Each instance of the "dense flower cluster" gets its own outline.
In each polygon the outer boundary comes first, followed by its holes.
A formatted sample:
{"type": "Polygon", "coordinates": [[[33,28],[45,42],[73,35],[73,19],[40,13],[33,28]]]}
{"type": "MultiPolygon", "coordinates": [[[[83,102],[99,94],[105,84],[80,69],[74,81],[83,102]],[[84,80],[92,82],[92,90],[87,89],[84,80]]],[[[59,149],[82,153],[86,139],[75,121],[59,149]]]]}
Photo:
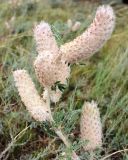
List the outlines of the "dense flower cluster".
{"type": "Polygon", "coordinates": [[[83,140],[87,140],[87,144],[84,145],[84,149],[87,151],[88,150],[94,150],[98,147],[101,147],[102,143],[102,129],[99,110],[97,107],[97,104],[96,103],[92,101],[91,103],[87,102],[84,103],[82,111],[80,126],[81,134],[81,139],[83,140]]]}
{"type": "Polygon", "coordinates": [[[94,20],[87,30],[81,35],[72,41],[65,44],[61,46],[60,51],[64,60],[70,63],[72,63],[85,59],[90,57],[91,56],[101,48],[104,44],[110,37],[114,28],[115,24],[115,16],[113,12],[113,9],[109,6],[102,6],[98,8],[94,20]]]}
{"type": "Polygon", "coordinates": [[[41,122],[44,121],[49,120],[47,121],[51,120],[51,116],[48,108],[44,102],[43,102],[38,94],[33,82],[32,81],[30,77],[27,72],[28,71],[22,70],[16,70],[18,71],[14,71],[13,74],[16,86],[18,89],[18,91],[20,95],[21,99],[27,108],[27,109],[34,119],[41,122]]]}

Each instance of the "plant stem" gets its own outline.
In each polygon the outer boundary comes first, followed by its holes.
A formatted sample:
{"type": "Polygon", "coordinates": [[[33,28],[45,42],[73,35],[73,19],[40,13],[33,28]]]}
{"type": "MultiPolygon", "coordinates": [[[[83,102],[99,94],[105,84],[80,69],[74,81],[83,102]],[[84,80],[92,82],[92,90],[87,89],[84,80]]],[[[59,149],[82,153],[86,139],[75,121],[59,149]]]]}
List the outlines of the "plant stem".
{"type": "Polygon", "coordinates": [[[94,153],[92,149],[90,152],[90,160],[94,160],[94,153]]]}
{"type": "Polygon", "coordinates": [[[24,128],[21,132],[17,134],[15,138],[8,144],[7,148],[5,148],[5,150],[0,153],[0,160],[4,157],[6,153],[10,150],[19,138],[21,138],[21,137],[30,126],[28,126],[24,128]]]}
{"type": "Polygon", "coordinates": [[[124,150],[119,150],[108,155],[101,159],[99,160],[105,160],[118,153],[124,152],[128,152],[128,149],[122,149],[124,150]]]}
{"type": "MultiPolygon", "coordinates": [[[[63,133],[61,130],[62,129],[56,128],[54,128],[55,133],[56,133],[61,140],[62,140],[66,147],[70,148],[71,145],[68,139],[63,133]]],[[[46,104],[47,102],[47,106],[49,109],[49,113],[50,113],[52,118],[51,119],[51,124],[54,123],[55,125],[55,122],[52,116],[50,105],[50,99],[49,92],[49,88],[46,88],[47,97],[46,104]]],[[[72,160],[80,160],[80,159],[74,151],[72,153],[72,160]]]]}
{"type": "MultiPolygon", "coordinates": [[[[60,139],[62,140],[66,147],[70,148],[71,145],[69,141],[65,135],[64,135],[60,129],[54,129],[56,134],[57,134],[60,139]]],[[[80,160],[80,159],[77,154],[73,151],[72,154],[72,160],[80,160]]]]}
{"type": "Polygon", "coordinates": [[[57,129],[55,129],[55,133],[59,136],[57,137],[61,137],[60,138],[67,147],[70,147],[70,143],[68,141],[66,137],[62,132],[61,130],[57,129]]]}

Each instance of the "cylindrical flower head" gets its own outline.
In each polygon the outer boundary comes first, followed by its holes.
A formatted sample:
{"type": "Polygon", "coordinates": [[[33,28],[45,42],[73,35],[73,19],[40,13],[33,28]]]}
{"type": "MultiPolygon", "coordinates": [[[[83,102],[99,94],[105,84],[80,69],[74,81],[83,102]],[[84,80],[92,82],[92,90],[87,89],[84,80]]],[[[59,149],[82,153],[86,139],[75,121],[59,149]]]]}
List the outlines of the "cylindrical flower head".
{"type": "Polygon", "coordinates": [[[50,27],[48,23],[42,22],[36,26],[34,30],[34,37],[36,41],[37,48],[37,52],[40,54],[45,54],[44,50],[45,51],[50,51],[50,52],[52,55],[57,54],[58,54],[58,47],[55,39],[52,32],[50,27]]]}
{"type": "Polygon", "coordinates": [[[113,31],[115,24],[115,16],[113,10],[110,6],[102,6],[98,8],[93,22],[87,30],[81,35],[72,41],[61,46],[60,51],[60,52],[62,55],[62,59],[65,59],[66,62],[73,63],[77,61],[85,59],[90,57],[101,48],[104,44],[110,37],[113,31]]]}
{"type": "Polygon", "coordinates": [[[55,61],[51,58],[51,59],[46,58],[45,59],[43,55],[38,55],[38,56],[35,61],[34,64],[35,71],[40,83],[41,83],[41,85],[47,88],[47,87],[51,87],[52,86],[58,81],[60,81],[61,84],[66,84],[67,78],[69,78],[70,74],[70,67],[65,62],[61,61],[61,60],[57,62],[55,61]]]}
{"type": "Polygon", "coordinates": [[[26,71],[24,70],[17,70],[13,72],[13,73],[15,84],[17,88],[22,101],[25,105],[27,109],[30,113],[32,117],[36,120],[41,122],[44,121],[48,120],[49,122],[51,119],[51,115],[49,111],[49,110],[44,102],[43,102],[38,94],[33,82],[32,81],[30,77],[26,71]]]}
{"type": "Polygon", "coordinates": [[[97,107],[97,104],[96,103],[92,101],[91,103],[87,102],[85,102],[83,106],[81,118],[80,125],[81,139],[83,140],[87,140],[87,144],[86,144],[83,146],[85,151],[90,151],[94,150],[99,147],[101,147],[102,143],[102,129],[99,110],[97,107]]]}

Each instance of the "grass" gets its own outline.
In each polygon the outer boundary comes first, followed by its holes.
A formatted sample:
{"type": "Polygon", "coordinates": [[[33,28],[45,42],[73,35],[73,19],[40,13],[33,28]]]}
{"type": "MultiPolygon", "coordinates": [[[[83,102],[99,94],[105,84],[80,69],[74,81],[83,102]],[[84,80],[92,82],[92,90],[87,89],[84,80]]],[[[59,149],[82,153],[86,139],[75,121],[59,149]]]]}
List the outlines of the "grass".
{"type": "MultiPolygon", "coordinates": [[[[70,158],[70,150],[67,150],[52,130],[50,130],[47,124],[40,124],[34,121],[27,112],[18,95],[14,83],[12,75],[12,71],[18,68],[24,68],[28,70],[32,77],[40,93],[43,89],[39,85],[35,76],[32,64],[36,54],[32,30],[33,26],[39,21],[44,20],[48,22],[52,25],[52,29],[54,33],[59,45],[71,40],[82,32],[90,23],[93,17],[97,4],[92,4],[88,2],[69,2],[59,0],[53,1],[40,0],[38,2],[32,1],[23,1],[19,4],[6,1],[1,1],[0,8],[0,79],[0,150],[1,152],[9,147],[8,151],[5,155],[4,159],[17,160],[47,160],[55,158],[59,160],[63,159],[65,153],[69,153],[70,158]],[[75,21],[78,20],[82,22],[81,28],[76,32],[67,32],[66,20],[70,18],[75,21]]],[[[84,62],[72,66],[72,72],[68,88],[65,91],[62,99],[56,106],[53,104],[54,117],[57,123],[69,137],[73,144],[73,149],[75,149],[82,159],[89,159],[89,153],[83,151],[81,142],[79,136],[79,122],[82,105],[85,100],[89,101],[93,100],[97,101],[101,114],[104,138],[103,139],[103,149],[96,151],[96,159],[101,159],[104,157],[117,151],[118,153],[107,159],[118,160],[127,160],[128,156],[127,151],[123,149],[128,148],[128,67],[128,25],[127,27],[128,6],[115,4],[114,7],[117,18],[116,28],[112,37],[100,51],[90,59],[84,62]],[[120,150],[124,150],[121,153],[120,150]]]]}

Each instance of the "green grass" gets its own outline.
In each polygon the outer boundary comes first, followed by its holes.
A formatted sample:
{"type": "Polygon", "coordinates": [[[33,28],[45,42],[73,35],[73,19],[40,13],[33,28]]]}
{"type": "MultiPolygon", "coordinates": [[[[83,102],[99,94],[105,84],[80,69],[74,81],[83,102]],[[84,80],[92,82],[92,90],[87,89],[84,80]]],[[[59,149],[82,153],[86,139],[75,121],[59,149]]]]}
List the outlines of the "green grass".
{"type": "MultiPolygon", "coordinates": [[[[59,45],[71,40],[82,32],[90,23],[93,17],[97,4],[93,4],[81,2],[72,2],[68,3],[60,0],[56,1],[47,1],[45,0],[37,2],[32,1],[23,1],[19,6],[15,4],[10,4],[4,1],[0,3],[0,87],[0,152],[7,148],[11,141],[13,142],[6,155],[5,154],[5,159],[14,160],[18,159],[19,160],[48,160],[55,158],[59,160],[63,159],[63,153],[65,152],[70,154],[70,150],[67,150],[63,144],[58,138],[52,130],[50,130],[47,124],[40,124],[34,121],[30,116],[22,103],[15,87],[12,75],[12,71],[16,69],[23,68],[29,71],[40,93],[43,89],[39,85],[35,76],[32,64],[36,54],[32,30],[36,22],[44,20],[52,25],[52,29],[59,45]],[[80,30],[74,33],[68,33],[67,30],[66,22],[70,17],[73,21],[78,20],[82,22],[80,30]],[[10,25],[10,29],[7,28],[5,24],[7,21],[10,25]],[[8,21],[14,16],[14,22],[8,21]],[[24,132],[20,132],[28,126],[29,126],[24,132]],[[19,133],[21,134],[17,137],[16,137],[19,133]]],[[[96,151],[96,156],[98,160],[114,152],[128,148],[128,46],[128,18],[128,6],[118,5],[114,5],[117,18],[116,24],[116,28],[112,37],[103,48],[95,55],[87,61],[72,66],[72,72],[68,88],[65,91],[62,99],[56,106],[53,104],[54,117],[57,123],[69,137],[73,144],[73,147],[83,160],[89,159],[89,153],[83,151],[81,142],[79,136],[79,122],[82,105],[85,100],[89,101],[96,100],[100,109],[103,127],[103,149],[96,151]]],[[[127,160],[128,156],[127,152],[122,152],[114,155],[108,159],[117,160],[127,160]]]]}

